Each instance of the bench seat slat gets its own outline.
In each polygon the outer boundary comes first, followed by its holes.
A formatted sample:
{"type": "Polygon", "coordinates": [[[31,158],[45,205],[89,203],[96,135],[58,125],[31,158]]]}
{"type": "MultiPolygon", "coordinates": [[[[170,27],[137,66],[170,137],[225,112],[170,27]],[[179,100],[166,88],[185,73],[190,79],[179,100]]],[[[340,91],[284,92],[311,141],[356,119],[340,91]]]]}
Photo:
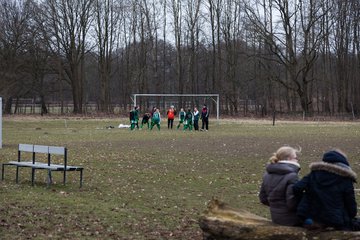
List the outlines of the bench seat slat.
{"type": "MultiPolygon", "coordinates": [[[[21,167],[28,167],[40,169],[47,169],[55,171],[61,171],[65,170],[65,169],[64,165],[58,164],[50,164],[50,167],[48,164],[40,162],[35,162],[34,164],[31,162],[23,162],[11,161],[6,165],[15,165],[21,167]]],[[[67,166],[66,169],[66,171],[73,171],[83,169],[83,167],[79,166],[67,166]]]]}

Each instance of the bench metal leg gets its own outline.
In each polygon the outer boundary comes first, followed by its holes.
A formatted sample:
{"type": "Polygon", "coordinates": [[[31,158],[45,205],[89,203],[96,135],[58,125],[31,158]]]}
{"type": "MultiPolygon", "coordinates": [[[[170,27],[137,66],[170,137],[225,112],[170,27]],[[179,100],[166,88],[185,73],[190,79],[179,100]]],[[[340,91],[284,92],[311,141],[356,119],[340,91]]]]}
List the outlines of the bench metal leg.
{"type": "Polygon", "coordinates": [[[34,186],[35,174],[35,168],[32,168],[32,173],[31,178],[32,186],[34,186]]]}
{"type": "Polygon", "coordinates": [[[83,175],[83,169],[81,169],[80,172],[80,189],[82,187],[83,175]]]}
{"type": "Polygon", "coordinates": [[[2,164],[2,177],[1,178],[3,182],[4,179],[4,172],[5,164],[2,164]]]}
{"type": "Polygon", "coordinates": [[[52,183],[52,174],[50,168],[48,171],[48,179],[47,184],[49,188],[52,183]]]}
{"type": "Polygon", "coordinates": [[[66,185],[66,172],[68,171],[64,170],[63,173],[63,185],[66,185]]]}
{"type": "Polygon", "coordinates": [[[19,168],[20,167],[16,166],[16,182],[18,185],[19,173],[19,168]]]}

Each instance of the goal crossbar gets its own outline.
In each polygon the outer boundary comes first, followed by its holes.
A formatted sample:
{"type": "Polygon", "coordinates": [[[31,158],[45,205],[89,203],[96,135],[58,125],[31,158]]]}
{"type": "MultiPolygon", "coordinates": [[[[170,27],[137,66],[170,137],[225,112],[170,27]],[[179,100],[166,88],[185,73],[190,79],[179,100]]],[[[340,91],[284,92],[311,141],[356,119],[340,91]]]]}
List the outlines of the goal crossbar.
{"type": "Polygon", "coordinates": [[[134,106],[137,106],[137,97],[142,97],[140,96],[149,97],[210,97],[216,104],[216,110],[217,120],[219,120],[219,94],[131,94],[132,98],[131,98],[133,102],[134,106]]]}

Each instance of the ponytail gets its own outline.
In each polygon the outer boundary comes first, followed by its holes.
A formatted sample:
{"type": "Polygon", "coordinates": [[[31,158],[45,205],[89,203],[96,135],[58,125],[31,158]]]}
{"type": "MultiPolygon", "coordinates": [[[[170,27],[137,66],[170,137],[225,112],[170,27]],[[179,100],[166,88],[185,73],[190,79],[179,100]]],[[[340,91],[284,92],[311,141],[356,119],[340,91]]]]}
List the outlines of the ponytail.
{"type": "Polygon", "coordinates": [[[280,147],[274,154],[273,152],[273,156],[271,156],[269,160],[271,164],[277,163],[278,161],[283,160],[289,160],[289,157],[293,156],[291,155],[296,155],[301,152],[301,148],[299,146],[299,149],[293,148],[289,146],[282,146],[284,147],[280,147]]]}

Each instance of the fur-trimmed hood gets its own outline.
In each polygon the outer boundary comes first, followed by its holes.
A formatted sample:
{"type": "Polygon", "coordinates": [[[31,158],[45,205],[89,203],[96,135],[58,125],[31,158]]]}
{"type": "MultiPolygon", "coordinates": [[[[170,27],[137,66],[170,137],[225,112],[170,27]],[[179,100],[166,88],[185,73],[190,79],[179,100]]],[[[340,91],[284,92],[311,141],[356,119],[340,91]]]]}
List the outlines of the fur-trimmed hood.
{"type": "Polygon", "coordinates": [[[315,163],[311,163],[310,166],[311,171],[324,171],[332,173],[338,175],[342,177],[346,177],[352,179],[356,183],[357,175],[350,167],[345,165],[346,164],[335,164],[323,162],[313,162],[315,163]]]}
{"type": "Polygon", "coordinates": [[[298,173],[300,170],[300,166],[298,163],[287,161],[280,161],[276,163],[271,163],[266,167],[266,171],[271,174],[276,174],[283,175],[291,173],[298,173]]]}

